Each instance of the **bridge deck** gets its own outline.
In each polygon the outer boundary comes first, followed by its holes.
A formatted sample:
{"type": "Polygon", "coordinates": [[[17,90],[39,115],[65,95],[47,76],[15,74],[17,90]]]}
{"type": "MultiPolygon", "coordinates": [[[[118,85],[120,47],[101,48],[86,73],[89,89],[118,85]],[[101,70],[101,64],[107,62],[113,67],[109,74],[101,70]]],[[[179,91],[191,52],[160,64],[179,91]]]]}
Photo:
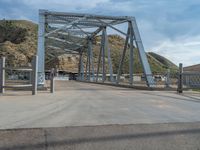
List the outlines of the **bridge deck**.
{"type": "Polygon", "coordinates": [[[179,95],[175,92],[157,91],[143,91],[123,88],[108,86],[84,83],[69,81],[70,82],[63,81],[59,81],[55,83],[57,85],[55,94],[51,94],[47,92],[39,92],[37,96],[33,96],[28,92],[9,92],[4,96],[0,96],[0,129],[21,128],[51,127],[75,126],[90,125],[120,124],[158,123],[185,122],[195,122],[200,121],[200,93],[186,93],[183,95],[179,95]]]}

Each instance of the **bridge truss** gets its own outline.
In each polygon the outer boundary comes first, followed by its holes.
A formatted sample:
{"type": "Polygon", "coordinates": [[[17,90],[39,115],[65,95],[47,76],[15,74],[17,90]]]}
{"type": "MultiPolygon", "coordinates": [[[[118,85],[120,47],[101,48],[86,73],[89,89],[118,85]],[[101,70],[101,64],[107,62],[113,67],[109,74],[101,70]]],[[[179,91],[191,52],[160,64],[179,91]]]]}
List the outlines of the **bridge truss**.
{"type": "Polygon", "coordinates": [[[38,84],[43,86],[45,79],[45,54],[53,57],[64,54],[75,54],[79,55],[78,79],[83,81],[104,82],[106,81],[106,70],[105,66],[108,62],[108,68],[110,77],[110,81],[113,83],[119,84],[125,58],[125,55],[127,51],[128,45],[130,49],[129,60],[129,84],[132,85],[133,83],[133,73],[134,65],[133,52],[136,47],[139,53],[140,61],[142,65],[146,81],[147,86],[153,86],[154,84],[152,74],[143,45],[138,28],[136,21],[134,17],[122,16],[119,17],[115,16],[107,16],[87,14],[72,13],[60,12],[54,12],[46,10],[39,10],[39,22],[38,45],[38,49],[37,53],[38,57],[38,84]],[[123,50],[119,62],[117,76],[114,80],[113,73],[111,55],[108,39],[108,33],[107,35],[108,28],[112,29],[121,34],[125,37],[125,42],[123,50]],[[97,35],[101,35],[101,40],[99,53],[98,64],[96,68],[94,67],[93,46],[93,41],[97,35]],[[117,25],[123,24],[127,24],[127,31],[125,32],[119,29],[117,25]],[[86,63],[84,66],[83,56],[86,55],[87,59],[86,63]],[[99,81],[100,74],[102,79],[99,81]],[[107,52],[107,59],[106,57],[107,52]]]}

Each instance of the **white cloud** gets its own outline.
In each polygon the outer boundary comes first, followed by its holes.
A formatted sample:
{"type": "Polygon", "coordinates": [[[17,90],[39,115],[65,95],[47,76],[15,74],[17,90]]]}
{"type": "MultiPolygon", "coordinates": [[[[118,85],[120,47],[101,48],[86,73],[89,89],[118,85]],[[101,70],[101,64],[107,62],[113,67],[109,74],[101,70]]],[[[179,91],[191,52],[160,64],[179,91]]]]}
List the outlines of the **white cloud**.
{"type": "MultiPolygon", "coordinates": [[[[199,0],[161,0],[157,1],[151,0],[106,0],[0,0],[0,4],[4,2],[3,4],[11,2],[9,3],[8,8],[0,6],[0,18],[9,18],[13,19],[28,18],[33,20],[37,22],[38,9],[46,9],[55,11],[76,12],[91,13],[107,15],[117,15],[136,16],[137,22],[138,20],[138,25],[144,45],[146,51],[154,51],[161,55],[165,56],[177,64],[182,61],[186,65],[200,63],[200,32],[199,27],[200,25],[198,4],[200,4],[199,0]]],[[[123,26],[122,29],[126,29],[123,26]]]]}
{"type": "Polygon", "coordinates": [[[166,57],[171,60],[178,65],[178,63],[183,63],[185,67],[186,66],[200,63],[200,35],[198,36],[193,36],[195,37],[188,36],[190,37],[183,36],[185,37],[179,37],[173,40],[167,39],[163,39],[159,44],[154,47],[152,47],[152,50],[157,53],[166,57]]]}
{"type": "Polygon", "coordinates": [[[44,0],[46,1],[38,0],[23,0],[24,4],[31,5],[32,7],[39,8],[56,8],[61,7],[59,8],[64,9],[64,7],[66,11],[69,10],[71,10],[77,8],[85,8],[90,9],[95,7],[100,3],[104,3],[110,1],[108,0],[44,0]]]}

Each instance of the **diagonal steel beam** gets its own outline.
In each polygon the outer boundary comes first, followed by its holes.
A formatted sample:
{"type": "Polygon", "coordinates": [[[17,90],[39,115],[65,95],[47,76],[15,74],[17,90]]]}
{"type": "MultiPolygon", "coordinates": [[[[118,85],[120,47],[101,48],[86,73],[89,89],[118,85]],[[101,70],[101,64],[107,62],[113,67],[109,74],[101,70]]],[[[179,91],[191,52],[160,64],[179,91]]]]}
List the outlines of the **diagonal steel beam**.
{"type": "Polygon", "coordinates": [[[118,29],[111,25],[99,19],[96,19],[103,24],[105,26],[107,26],[111,28],[124,35],[127,36],[127,34],[118,29]]]}
{"type": "Polygon", "coordinates": [[[123,65],[126,52],[128,44],[129,38],[130,28],[128,28],[127,34],[124,47],[120,61],[119,65],[119,69],[118,70],[116,83],[118,84],[120,79],[121,74],[123,65]]]}
{"type": "Polygon", "coordinates": [[[79,18],[67,24],[60,28],[54,30],[44,35],[46,36],[46,37],[52,34],[53,33],[55,33],[63,29],[68,29],[72,27],[72,25],[78,22],[87,18],[87,16],[82,17],[84,18],[79,18]]]}
{"type": "Polygon", "coordinates": [[[140,35],[139,31],[135,18],[132,18],[131,23],[133,29],[133,33],[135,38],[137,48],[138,48],[140,60],[142,64],[144,72],[146,79],[146,83],[148,87],[153,87],[155,85],[155,81],[154,81],[150,66],[148,62],[148,61],[144,48],[140,35]]]}
{"type": "Polygon", "coordinates": [[[62,39],[54,37],[48,37],[46,38],[54,40],[65,43],[79,46],[83,46],[83,45],[76,43],[64,40],[65,39],[62,39]]]}

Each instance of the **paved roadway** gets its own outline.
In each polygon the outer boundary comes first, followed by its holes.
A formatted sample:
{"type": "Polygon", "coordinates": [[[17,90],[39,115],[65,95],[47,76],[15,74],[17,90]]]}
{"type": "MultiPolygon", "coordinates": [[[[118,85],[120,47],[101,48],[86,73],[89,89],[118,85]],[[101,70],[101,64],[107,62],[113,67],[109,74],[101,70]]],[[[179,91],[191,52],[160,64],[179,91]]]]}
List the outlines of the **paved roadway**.
{"type": "Polygon", "coordinates": [[[174,92],[141,91],[116,87],[107,86],[74,82],[56,82],[57,87],[54,95],[47,92],[40,92],[35,96],[31,96],[31,92],[8,92],[4,96],[0,96],[0,150],[78,150],[142,150],[146,149],[151,150],[200,150],[200,93],[187,93],[179,95],[174,92]]]}
{"type": "Polygon", "coordinates": [[[200,94],[198,93],[194,94],[188,93],[181,95],[176,94],[176,92],[152,91],[142,91],[130,89],[93,84],[74,82],[64,82],[60,81],[55,84],[57,85],[55,94],[51,94],[47,92],[39,92],[37,96],[33,96],[28,92],[8,92],[4,96],[0,96],[0,129],[27,128],[50,127],[80,126],[115,124],[137,124],[146,123],[150,124],[155,123],[190,122],[196,122],[200,121],[200,94]]]}
{"type": "Polygon", "coordinates": [[[10,130],[0,131],[0,150],[200,150],[200,123],[172,123],[170,124],[151,124],[121,125],[115,125],[93,126],[57,128],[28,129],[14,130],[10,130]]]}

